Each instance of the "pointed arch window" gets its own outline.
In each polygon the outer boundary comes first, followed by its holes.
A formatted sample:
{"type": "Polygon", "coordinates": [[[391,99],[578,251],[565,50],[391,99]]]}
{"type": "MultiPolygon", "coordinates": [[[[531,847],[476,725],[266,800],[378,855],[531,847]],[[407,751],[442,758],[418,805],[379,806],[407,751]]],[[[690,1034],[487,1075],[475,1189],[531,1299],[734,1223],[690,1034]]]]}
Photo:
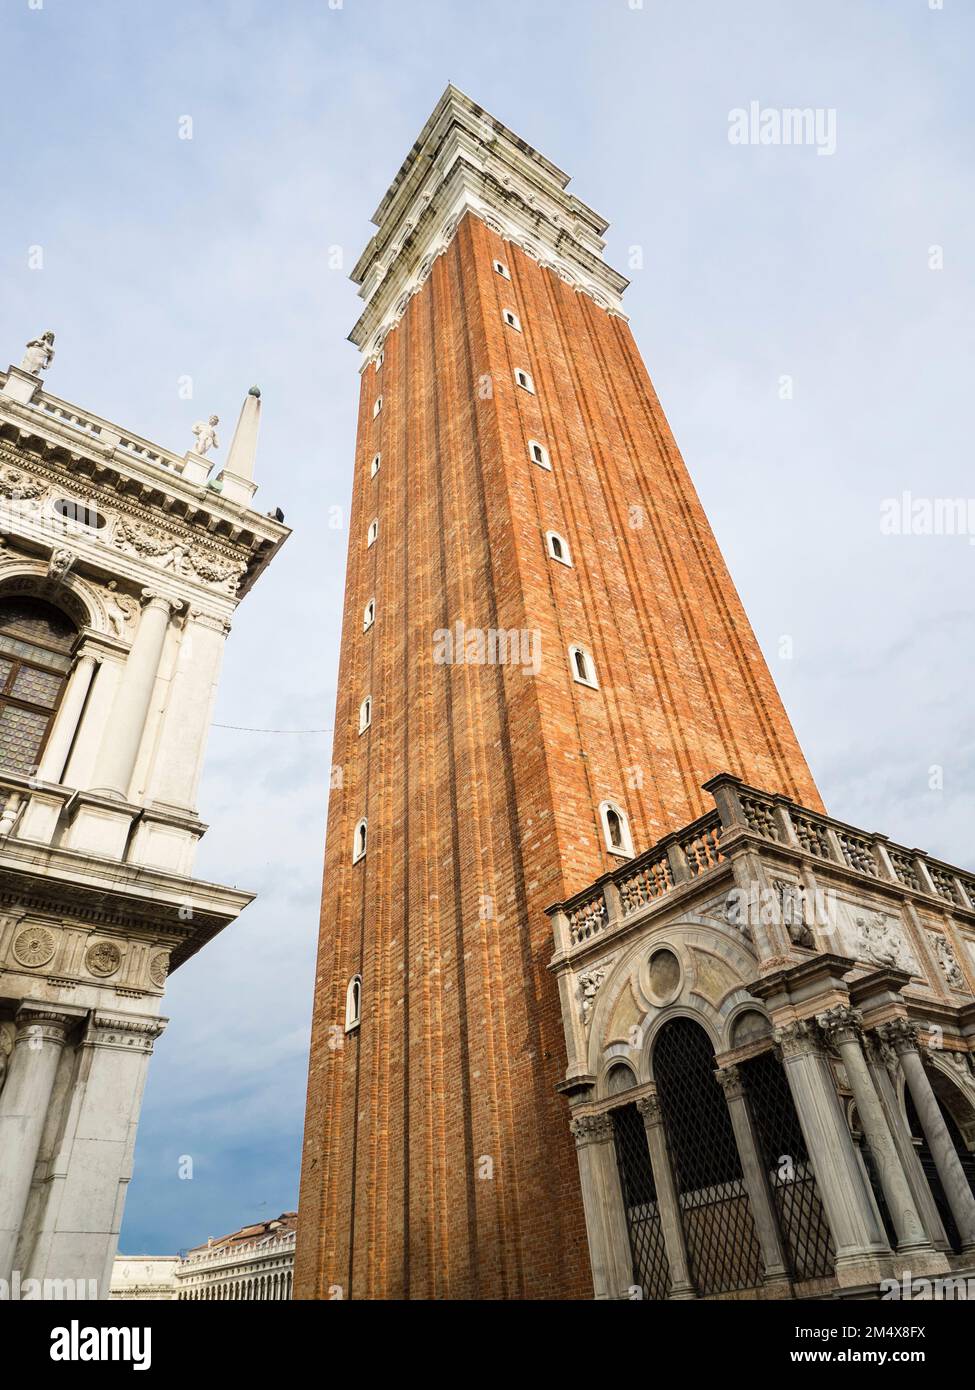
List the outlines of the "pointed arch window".
{"type": "Polygon", "coordinates": [[[356,825],[354,834],[353,855],[353,863],[356,863],[365,856],[367,849],[367,822],[366,818],[362,818],[356,825]]]}
{"type": "Polygon", "coordinates": [[[362,986],[361,975],[356,974],[350,979],[347,989],[345,1030],[346,1034],[353,1031],[359,1027],[361,1019],[362,986]]]}
{"type": "Polygon", "coordinates": [[[632,838],[628,818],[625,811],[615,802],[607,800],[601,803],[599,810],[606,848],[611,854],[625,858],[632,858],[634,853],[632,838]]]}

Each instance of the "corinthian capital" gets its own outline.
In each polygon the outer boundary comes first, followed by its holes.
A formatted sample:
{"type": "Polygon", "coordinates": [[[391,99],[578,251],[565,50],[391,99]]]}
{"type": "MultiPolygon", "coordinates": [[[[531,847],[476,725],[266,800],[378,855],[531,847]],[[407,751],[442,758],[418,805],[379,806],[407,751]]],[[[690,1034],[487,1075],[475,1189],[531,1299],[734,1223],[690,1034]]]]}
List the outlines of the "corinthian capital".
{"type": "Polygon", "coordinates": [[[805,1056],[822,1050],[822,1036],[814,1021],[810,1019],[801,1019],[773,1029],[773,1040],[783,1057],[805,1056]]]}
{"type": "Polygon", "coordinates": [[[911,1023],[907,1018],[899,1017],[879,1025],[876,1031],[878,1036],[883,1043],[893,1048],[898,1056],[918,1049],[918,1030],[915,1024],[911,1023]]]}
{"type": "Polygon", "coordinates": [[[832,1046],[843,1043],[859,1041],[862,1031],[863,1017],[860,1011],[848,1005],[837,1004],[815,1016],[816,1020],[827,1042],[832,1046]]]}
{"type": "Polygon", "coordinates": [[[588,1144],[607,1142],[613,1138],[613,1125],[611,1115],[606,1112],[596,1114],[575,1116],[570,1119],[570,1130],[579,1148],[588,1144]]]}
{"type": "Polygon", "coordinates": [[[745,1092],[744,1081],[739,1066],[733,1065],[716,1069],[714,1075],[728,1100],[738,1099],[744,1096],[745,1092]]]}
{"type": "Polygon", "coordinates": [[[638,1098],[635,1103],[646,1125],[662,1123],[663,1116],[659,1096],[655,1093],[648,1093],[638,1098]]]}

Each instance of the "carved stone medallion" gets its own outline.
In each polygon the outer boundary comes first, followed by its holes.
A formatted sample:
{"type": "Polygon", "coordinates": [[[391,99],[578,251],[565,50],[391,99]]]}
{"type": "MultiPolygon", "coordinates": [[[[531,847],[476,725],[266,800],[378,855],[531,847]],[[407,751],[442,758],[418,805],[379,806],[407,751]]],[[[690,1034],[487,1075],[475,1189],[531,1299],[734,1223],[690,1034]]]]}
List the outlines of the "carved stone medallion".
{"type": "Polygon", "coordinates": [[[149,965],[149,977],[153,984],[161,988],[165,983],[168,973],[168,955],[164,952],[158,952],[151,959],[149,965]]]}
{"type": "Polygon", "coordinates": [[[85,965],[91,974],[102,977],[106,977],[115,973],[120,968],[122,957],[121,952],[118,946],[112,942],[103,941],[90,946],[85,955],[85,965]]]}
{"type": "Polygon", "coordinates": [[[15,959],[21,965],[34,968],[48,963],[54,957],[56,946],[56,938],[53,932],[44,926],[36,924],[25,927],[15,936],[12,946],[12,952],[15,959]]]}

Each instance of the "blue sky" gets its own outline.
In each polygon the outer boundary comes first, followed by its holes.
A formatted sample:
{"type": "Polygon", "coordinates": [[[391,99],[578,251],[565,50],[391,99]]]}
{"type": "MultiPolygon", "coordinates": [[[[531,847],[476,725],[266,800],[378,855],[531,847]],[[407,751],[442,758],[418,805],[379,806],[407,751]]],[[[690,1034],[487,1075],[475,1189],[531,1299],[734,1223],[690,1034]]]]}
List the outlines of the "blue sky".
{"type": "MultiPolygon", "coordinates": [[[[59,354],[48,378],[51,391],[175,449],[188,448],[192,421],[213,410],[222,415],[224,451],[248,386],[264,391],[258,504],[282,507],[296,534],[239,612],[229,647],[215,721],[271,729],[331,730],[347,534],[329,509],[348,507],[357,391],[357,353],[345,340],[359,309],[349,270],[370,233],[369,217],[449,79],[573,175],[572,190],[611,220],[607,258],[633,279],[626,300],[634,331],[829,807],[834,815],[972,867],[973,770],[971,575],[975,554],[967,536],[882,535],[881,504],[888,496],[969,497],[971,490],[972,224],[972,11],[959,0],[818,0],[816,5],[750,0],[456,0],[213,0],[85,0],[3,1],[6,189],[0,220],[0,356],[19,362],[26,338],[53,327],[59,354]],[[729,144],[729,112],[749,104],[834,110],[837,150],[729,144]],[[343,247],[346,270],[328,269],[328,247],[343,247]],[[28,269],[28,248],[40,245],[44,269],[28,269]],[[177,394],[183,374],[194,378],[193,401],[177,394]],[[943,270],[929,269],[931,246],[943,247],[943,270]],[[178,139],[184,115],[193,117],[193,140],[178,139]],[[943,789],[931,790],[930,767],[943,767],[943,789]]],[[[242,919],[172,979],[165,1004],[171,1021],[151,1068],[121,1246],[124,1253],[173,1251],[295,1205],[331,734],[257,734],[214,728],[199,805],[211,828],[198,861],[199,874],[260,893],[242,919]],[[193,1180],[178,1178],[180,1155],[193,1157],[193,1180]]]]}

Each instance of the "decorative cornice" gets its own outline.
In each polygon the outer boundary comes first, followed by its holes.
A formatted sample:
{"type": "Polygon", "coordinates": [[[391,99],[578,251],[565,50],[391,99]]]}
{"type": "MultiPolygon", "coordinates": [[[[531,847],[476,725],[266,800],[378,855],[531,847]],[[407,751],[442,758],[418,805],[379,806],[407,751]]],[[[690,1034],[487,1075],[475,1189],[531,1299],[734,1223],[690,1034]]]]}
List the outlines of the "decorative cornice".
{"type": "Polygon", "coordinates": [[[379,228],[351,273],[367,305],[349,337],[371,361],[428,276],[434,260],[448,248],[464,215],[471,213],[580,292],[585,293],[608,312],[622,316],[621,295],[628,281],[601,259],[606,222],[567,190],[568,176],[456,88],[449,85],[372,219],[379,228]]]}

